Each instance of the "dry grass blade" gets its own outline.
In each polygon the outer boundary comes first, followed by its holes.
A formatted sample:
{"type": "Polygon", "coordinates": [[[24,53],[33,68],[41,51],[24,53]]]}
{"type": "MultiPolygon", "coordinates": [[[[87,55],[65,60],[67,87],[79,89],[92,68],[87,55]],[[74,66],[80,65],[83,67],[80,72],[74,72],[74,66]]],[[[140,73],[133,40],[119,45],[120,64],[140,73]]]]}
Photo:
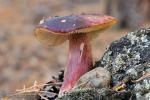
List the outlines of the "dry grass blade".
{"type": "Polygon", "coordinates": [[[19,89],[15,91],[17,92],[11,95],[7,95],[9,96],[0,99],[1,100],[21,100],[19,99],[23,100],[21,99],[25,100],[29,100],[30,97],[30,100],[37,100],[38,95],[39,96],[42,98],[40,99],[49,100],[43,96],[42,93],[51,94],[52,95],[56,95],[56,93],[54,93],[46,91],[42,91],[42,88],[45,86],[58,86],[62,84],[62,82],[53,83],[43,84],[37,84],[36,80],[33,85],[33,86],[26,88],[24,84],[24,86],[23,89],[19,89]],[[14,98],[16,99],[13,99],[14,98]]]}

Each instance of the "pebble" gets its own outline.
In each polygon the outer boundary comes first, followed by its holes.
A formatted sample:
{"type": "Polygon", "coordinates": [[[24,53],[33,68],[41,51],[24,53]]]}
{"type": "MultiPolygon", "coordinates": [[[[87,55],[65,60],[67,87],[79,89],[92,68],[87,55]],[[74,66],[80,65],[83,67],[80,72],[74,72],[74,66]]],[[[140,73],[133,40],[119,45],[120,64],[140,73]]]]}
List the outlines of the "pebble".
{"type": "Polygon", "coordinates": [[[74,89],[78,89],[81,88],[79,89],[86,88],[99,88],[108,87],[110,83],[111,77],[111,76],[110,72],[106,70],[107,69],[100,67],[98,67],[88,72],[81,77],[77,82],[74,88],[74,89]]]}

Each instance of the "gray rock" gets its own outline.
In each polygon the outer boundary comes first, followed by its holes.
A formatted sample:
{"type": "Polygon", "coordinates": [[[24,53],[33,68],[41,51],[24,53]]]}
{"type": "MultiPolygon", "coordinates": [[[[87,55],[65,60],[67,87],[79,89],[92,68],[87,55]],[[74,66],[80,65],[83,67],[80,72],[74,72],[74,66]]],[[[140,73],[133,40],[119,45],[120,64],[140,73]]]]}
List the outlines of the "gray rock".
{"type": "Polygon", "coordinates": [[[89,88],[91,89],[81,89],[80,91],[80,89],[72,91],[63,96],[64,97],[57,99],[60,100],[123,100],[123,98],[126,98],[126,100],[129,99],[130,95],[129,97],[130,93],[124,94],[126,93],[120,93],[113,91],[111,91],[111,90],[107,88],[97,89],[93,89],[89,88]]]}
{"type": "MultiPolygon", "coordinates": [[[[111,72],[112,76],[112,81],[113,85],[115,85],[124,80],[128,79],[132,80],[136,80],[143,76],[144,73],[150,73],[150,28],[146,28],[148,29],[141,29],[130,33],[118,40],[111,43],[109,47],[107,49],[102,58],[97,62],[95,66],[102,66],[111,72]]],[[[145,96],[147,99],[150,98],[150,95],[149,97],[145,94],[149,94],[150,92],[150,78],[146,78],[141,81],[134,84],[127,84],[127,86],[126,90],[129,91],[134,91],[133,94],[137,99],[140,98],[145,95],[145,96]]]]}
{"type": "Polygon", "coordinates": [[[109,87],[111,79],[111,74],[106,69],[101,67],[98,67],[86,73],[79,79],[74,88],[76,89],[89,88],[98,88],[109,87]]]}
{"type": "Polygon", "coordinates": [[[100,60],[96,62],[95,67],[99,67],[99,66],[103,67],[108,70],[111,74],[112,78],[112,83],[110,88],[94,89],[95,88],[85,89],[80,89],[71,91],[62,97],[61,100],[150,100],[150,77],[145,78],[140,81],[136,82],[132,82],[138,79],[144,75],[146,73],[150,73],[150,28],[146,28],[148,29],[140,29],[134,32],[131,32],[125,36],[116,41],[112,42],[106,50],[103,56],[100,60]],[[124,91],[115,91],[111,88],[117,85],[123,81],[126,87],[122,90],[124,91]]]}

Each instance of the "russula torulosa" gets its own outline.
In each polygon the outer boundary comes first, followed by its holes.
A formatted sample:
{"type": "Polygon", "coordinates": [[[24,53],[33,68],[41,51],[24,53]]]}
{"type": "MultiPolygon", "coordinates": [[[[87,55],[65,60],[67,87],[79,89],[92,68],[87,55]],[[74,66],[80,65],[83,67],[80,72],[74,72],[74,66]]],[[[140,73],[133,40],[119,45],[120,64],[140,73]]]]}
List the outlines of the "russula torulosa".
{"type": "Polygon", "coordinates": [[[74,15],[75,14],[67,16],[59,17],[53,17],[41,20],[39,24],[35,30],[35,35],[38,40],[42,43],[46,45],[58,45],[62,43],[67,40],[69,40],[69,54],[68,63],[67,67],[65,71],[64,81],[60,90],[59,95],[63,95],[63,93],[68,91],[73,88],[73,87],[77,81],[83,74],[87,72],[93,68],[93,62],[92,57],[91,46],[90,41],[99,34],[99,32],[106,29],[116,23],[116,19],[113,17],[105,15],[97,14],[86,14],[74,15]]]}

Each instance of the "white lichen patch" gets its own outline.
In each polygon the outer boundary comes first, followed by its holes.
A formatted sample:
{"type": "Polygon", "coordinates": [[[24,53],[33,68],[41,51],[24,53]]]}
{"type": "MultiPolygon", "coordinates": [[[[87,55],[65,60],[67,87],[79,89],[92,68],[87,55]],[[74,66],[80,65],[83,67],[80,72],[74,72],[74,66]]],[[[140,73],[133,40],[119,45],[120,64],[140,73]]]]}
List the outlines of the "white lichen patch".
{"type": "Polygon", "coordinates": [[[137,92],[136,94],[136,98],[141,98],[141,93],[137,92]]]}
{"type": "Polygon", "coordinates": [[[138,76],[138,75],[137,71],[133,68],[129,68],[131,69],[127,70],[126,74],[137,76],[138,76]]]}
{"type": "Polygon", "coordinates": [[[145,89],[150,90],[150,79],[145,79],[144,78],[143,83],[144,88],[147,88],[145,89]]]}
{"type": "Polygon", "coordinates": [[[124,46],[123,51],[126,51],[128,55],[130,53],[131,49],[132,48],[126,48],[128,47],[124,46]]]}
{"type": "Polygon", "coordinates": [[[122,58],[122,57],[126,55],[124,54],[118,54],[115,60],[115,64],[119,65],[124,64],[125,64],[125,63],[122,58]]]}
{"type": "Polygon", "coordinates": [[[148,42],[147,37],[146,35],[145,35],[141,37],[142,42],[148,42]]]}
{"type": "Polygon", "coordinates": [[[138,91],[142,90],[142,88],[140,84],[139,83],[135,85],[134,90],[138,92],[138,91]]]}
{"type": "MultiPolygon", "coordinates": [[[[141,82],[143,83],[137,83],[134,88],[134,91],[136,91],[136,96],[137,98],[142,96],[139,94],[143,94],[144,91],[146,91],[150,90],[150,79],[145,79],[141,82]]],[[[149,93],[150,93],[150,92],[149,91],[149,93]]]]}
{"type": "Polygon", "coordinates": [[[125,66],[126,62],[129,58],[130,57],[126,54],[118,54],[116,58],[113,63],[113,73],[117,72],[119,70],[125,70],[127,66],[125,66]]]}
{"type": "Polygon", "coordinates": [[[135,42],[139,40],[139,36],[138,38],[135,34],[134,36],[134,32],[132,32],[128,34],[127,37],[131,42],[132,45],[136,43],[135,42]]]}
{"type": "MultiPolygon", "coordinates": [[[[137,35],[133,32],[132,32],[128,34],[127,37],[131,42],[132,45],[136,45],[135,44],[140,46],[141,48],[146,47],[148,47],[150,45],[150,41],[147,40],[147,35],[143,34],[141,34],[141,36],[135,36],[137,35]],[[142,45],[143,42],[144,45],[142,45]]],[[[143,31],[141,32],[143,33],[143,31]]]]}
{"type": "Polygon", "coordinates": [[[141,58],[140,55],[140,54],[141,53],[137,52],[133,55],[133,60],[137,60],[135,61],[139,62],[141,58]]]}
{"type": "Polygon", "coordinates": [[[105,61],[111,61],[110,58],[111,53],[112,55],[112,51],[108,51],[103,58],[105,61]]]}
{"type": "Polygon", "coordinates": [[[150,92],[145,95],[146,99],[146,100],[150,100],[150,92]]]}

